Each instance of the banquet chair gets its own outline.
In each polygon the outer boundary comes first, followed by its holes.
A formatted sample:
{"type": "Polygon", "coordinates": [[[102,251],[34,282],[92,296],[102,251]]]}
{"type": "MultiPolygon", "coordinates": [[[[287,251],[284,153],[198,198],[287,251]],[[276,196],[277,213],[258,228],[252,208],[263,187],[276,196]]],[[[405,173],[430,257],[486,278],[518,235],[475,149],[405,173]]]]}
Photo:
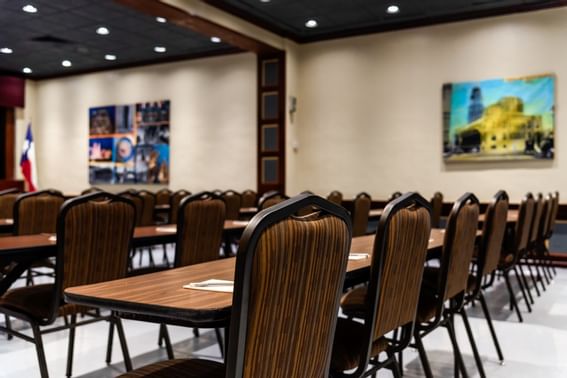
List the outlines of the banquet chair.
{"type": "Polygon", "coordinates": [[[387,202],[393,201],[394,200],[401,196],[402,196],[403,193],[399,191],[395,191],[395,193],[394,191],[388,199],[387,202]]]}
{"type": "Polygon", "coordinates": [[[172,224],[177,224],[177,219],[179,207],[179,205],[182,199],[186,197],[191,195],[191,192],[190,192],[186,190],[178,190],[172,194],[170,201],[170,206],[169,223],[172,224]]]}
{"type": "Polygon", "coordinates": [[[244,208],[248,208],[255,207],[257,203],[256,204],[257,198],[257,193],[254,191],[249,189],[244,191],[241,194],[241,207],[244,208]]]}
{"type": "Polygon", "coordinates": [[[222,198],[226,206],[226,220],[237,220],[239,219],[241,204],[241,195],[233,190],[228,190],[222,193],[222,198]]]}
{"type": "Polygon", "coordinates": [[[259,210],[263,210],[284,201],[285,200],[289,198],[277,191],[270,191],[265,193],[261,196],[261,197],[258,202],[258,208],[259,210]]]}
{"type": "Polygon", "coordinates": [[[431,203],[432,211],[432,227],[435,228],[439,228],[441,223],[441,219],[443,203],[443,196],[441,192],[435,192],[430,202],[431,203]]]}
{"type": "MultiPolygon", "coordinates": [[[[72,374],[72,368],[75,330],[77,326],[106,319],[116,325],[123,346],[126,346],[121,321],[113,316],[98,316],[77,322],[77,313],[88,314],[87,307],[64,303],[63,294],[64,288],[112,280],[124,277],[126,273],[129,247],[133,234],[135,214],[135,207],[130,201],[104,192],[98,192],[68,200],[62,207],[56,220],[57,252],[54,283],[23,287],[10,290],[0,298],[0,312],[31,324],[33,337],[14,330],[7,331],[13,335],[35,344],[42,378],[48,377],[48,371],[42,339],[43,334],[69,329],[68,357],[66,374],[69,378],[72,374]],[[70,317],[70,322],[62,326],[56,326],[46,329],[39,329],[45,326],[52,325],[59,316],[70,317]]],[[[123,347],[125,361],[129,361],[127,349],[123,347]]]]}
{"type": "Polygon", "coordinates": [[[431,227],[430,205],[424,198],[415,193],[406,193],[387,205],[380,219],[375,239],[370,270],[370,281],[368,286],[360,286],[346,293],[341,300],[341,308],[348,319],[339,318],[334,343],[331,366],[333,377],[359,377],[373,375],[381,368],[386,367],[392,369],[394,376],[399,377],[401,373],[394,355],[408,346],[412,336],[431,227]],[[401,329],[401,339],[397,340],[388,339],[385,334],[401,329]],[[388,357],[383,361],[379,361],[379,356],[384,351],[388,357]],[[353,317],[363,319],[364,323],[352,320],[353,317]],[[343,373],[352,369],[357,369],[351,373],[343,373]],[[372,367],[368,369],[369,362],[372,367]]]}
{"type": "Polygon", "coordinates": [[[244,232],[236,259],[235,278],[228,350],[225,364],[201,359],[173,360],[155,363],[125,374],[122,378],[145,377],[207,377],[254,378],[259,377],[282,378],[323,378],[328,376],[333,338],[337,320],[338,307],[346,270],[351,238],[351,229],[349,216],[345,210],[314,195],[303,194],[264,210],[254,217],[244,232]],[[307,206],[316,206],[320,211],[308,217],[297,218],[293,214],[307,206]]]}
{"type": "MultiPolygon", "coordinates": [[[[504,361],[503,354],[495,331],[490,313],[485,299],[484,292],[488,287],[486,284],[495,273],[497,269],[501,254],[507,223],[507,215],[509,203],[509,199],[506,191],[498,191],[489,204],[485,213],[485,219],[483,223],[482,233],[482,237],[477,249],[476,257],[468,279],[465,300],[465,305],[473,304],[475,300],[479,300],[484,315],[501,365],[504,361]]],[[[478,369],[482,372],[481,376],[485,375],[483,367],[467,316],[465,308],[463,306],[461,313],[478,369]]]]}
{"type": "Polygon", "coordinates": [[[369,213],[371,206],[372,201],[370,195],[364,192],[360,192],[355,198],[353,202],[352,222],[353,224],[353,236],[361,236],[367,234],[368,223],[369,213]]]}
{"type": "Polygon", "coordinates": [[[0,191],[0,219],[13,219],[13,209],[16,198],[21,194],[17,188],[11,188],[13,189],[8,189],[0,191]]]}
{"type": "Polygon", "coordinates": [[[340,191],[334,190],[327,196],[327,200],[340,206],[342,206],[343,196],[343,195],[340,191]]]}
{"type": "Polygon", "coordinates": [[[103,190],[97,187],[89,187],[81,192],[81,195],[91,194],[92,193],[99,192],[103,192],[103,190]]]}
{"type": "Polygon", "coordinates": [[[446,328],[450,337],[455,359],[455,370],[459,370],[466,378],[467,374],[462,356],[455,336],[454,321],[454,315],[461,312],[467,288],[469,273],[469,267],[473,258],[479,214],[479,200],[471,193],[465,193],[455,202],[449,215],[445,232],[443,246],[438,267],[427,266],[425,270],[417,313],[417,320],[414,332],[415,346],[418,350],[425,376],[429,378],[433,376],[422,339],[442,325],[446,328]]]}
{"type": "Polygon", "coordinates": [[[172,191],[166,188],[163,188],[155,193],[156,203],[156,205],[169,205],[172,194],[172,191]]]}

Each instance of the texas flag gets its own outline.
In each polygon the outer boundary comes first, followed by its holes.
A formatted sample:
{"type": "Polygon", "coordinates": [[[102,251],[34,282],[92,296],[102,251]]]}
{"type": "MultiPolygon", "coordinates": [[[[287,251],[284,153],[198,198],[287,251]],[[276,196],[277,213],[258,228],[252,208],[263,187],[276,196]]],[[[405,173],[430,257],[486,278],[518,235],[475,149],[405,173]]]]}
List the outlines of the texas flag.
{"type": "Polygon", "coordinates": [[[28,191],[33,192],[37,190],[37,168],[36,164],[35,157],[34,145],[32,135],[31,124],[29,124],[27,129],[26,136],[23,147],[20,163],[21,170],[26,182],[28,187],[28,191]]]}

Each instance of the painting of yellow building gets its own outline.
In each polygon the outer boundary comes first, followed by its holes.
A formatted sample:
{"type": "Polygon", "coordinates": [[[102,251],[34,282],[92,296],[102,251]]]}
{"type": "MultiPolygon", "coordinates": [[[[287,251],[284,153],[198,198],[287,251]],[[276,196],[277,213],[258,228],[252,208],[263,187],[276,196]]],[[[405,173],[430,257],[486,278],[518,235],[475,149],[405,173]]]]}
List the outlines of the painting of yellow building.
{"type": "Polygon", "coordinates": [[[517,160],[552,159],[554,155],[554,136],[555,78],[552,74],[515,79],[493,80],[453,84],[448,84],[443,87],[444,121],[444,157],[446,161],[484,161],[500,159],[505,160],[517,160]]]}

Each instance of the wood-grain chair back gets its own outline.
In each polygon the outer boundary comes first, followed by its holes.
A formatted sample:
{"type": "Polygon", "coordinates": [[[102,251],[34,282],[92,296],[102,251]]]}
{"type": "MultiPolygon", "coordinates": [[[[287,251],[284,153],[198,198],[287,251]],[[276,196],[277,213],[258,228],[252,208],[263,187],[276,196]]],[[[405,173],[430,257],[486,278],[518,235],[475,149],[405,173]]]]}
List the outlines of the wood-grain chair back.
{"type": "Polygon", "coordinates": [[[489,204],[485,213],[485,220],[483,224],[482,235],[482,239],[479,246],[477,257],[477,268],[475,274],[476,281],[473,295],[475,298],[482,286],[482,282],[483,278],[491,274],[497,269],[501,255],[507,222],[507,216],[509,205],[509,197],[505,191],[498,191],[489,204]]]}
{"type": "Polygon", "coordinates": [[[226,207],[226,220],[238,220],[240,215],[241,201],[241,195],[233,190],[226,190],[222,195],[222,199],[224,200],[226,207]]]}
{"type": "Polygon", "coordinates": [[[81,192],[81,195],[91,194],[92,193],[99,192],[103,192],[103,190],[97,187],[91,187],[86,189],[81,192]]]}
{"type": "MultiPolygon", "coordinates": [[[[63,289],[70,287],[108,281],[123,278],[127,271],[128,255],[135,225],[136,211],[134,204],[126,198],[102,192],[96,192],[67,201],[62,208],[57,221],[57,244],[56,279],[55,283],[56,297],[62,299],[63,289]]],[[[52,314],[54,320],[59,310],[60,301],[55,301],[52,314]]]]}
{"type": "Polygon", "coordinates": [[[469,276],[469,269],[474,252],[476,235],[478,227],[479,209],[479,201],[473,193],[464,193],[454,204],[448,217],[440,263],[436,292],[435,317],[429,326],[436,327],[442,319],[445,302],[449,299],[455,299],[455,311],[463,305],[469,276]]]}
{"type": "Polygon", "coordinates": [[[553,199],[551,194],[546,194],[544,200],[543,209],[538,230],[537,236],[536,238],[538,243],[544,242],[546,235],[550,232],[551,214],[553,210],[553,199]]]}
{"type": "Polygon", "coordinates": [[[431,203],[432,213],[432,227],[435,228],[439,228],[441,219],[443,203],[443,194],[440,192],[435,192],[430,202],[431,203]]]}
{"type": "Polygon", "coordinates": [[[353,237],[358,236],[365,235],[367,231],[368,225],[368,219],[372,201],[370,195],[364,192],[360,192],[355,198],[353,204],[352,220],[353,228],[353,237]]]}
{"type": "Polygon", "coordinates": [[[45,190],[41,191],[23,194],[17,197],[13,207],[14,229],[14,234],[18,235],[22,235],[46,233],[56,233],[57,216],[64,201],[64,197],[61,192],[54,190],[45,190]]]}
{"type": "Polygon", "coordinates": [[[248,189],[241,193],[241,207],[245,208],[249,208],[254,207],[257,205],[257,194],[255,191],[248,189]]]}
{"type": "Polygon", "coordinates": [[[520,204],[518,219],[514,232],[513,252],[515,256],[514,261],[517,261],[522,255],[527,248],[530,238],[531,227],[535,213],[535,209],[536,205],[535,200],[532,194],[528,193],[522,200],[520,204]]]}
{"type": "Polygon", "coordinates": [[[351,226],[349,216],[345,210],[315,195],[302,194],[263,211],[254,217],[244,232],[236,259],[235,283],[227,362],[227,377],[270,377],[293,378],[306,377],[323,378],[329,375],[330,357],[340,298],[344,281],[351,239],[351,226]],[[308,206],[315,206],[321,210],[311,216],[299,218],[293,215],[299,210],[308,206]]]}
{"type": "Polygon", "coordinates": [[[137,227],[142,226],[142,219],[144,207],[144,200],[140,194],[134,190],[128,190],[117,194],[117,195],[130,201],[134,204],[136,212],[135,225],[137,227]]]}
{"type": "Polygon", "coordinates": [[[140,221],[142,226],[150,226],[155,224],[154,216],[156,203],[156,198],[155,194],[147,190],[139,190],[138,195],[143,199],[142,213],[140,221]]]}
{"type": "Polygon", "coordinates": [[[172,194],[170,202],[170,212],[169,223],[172,224],[177,224],[178,219],[179,205],[182,199],[191,195],[191,192],[190,192],[186,190],[178,190],[172,194]]]}
{"type": "Polygon", "coordinates": [[[0,219],[12,219],[14,212],[14,204],[17,198],[20,194],[18,188],[13,188],[1,191],[0,192],[0,219]]]}
{"type": "Polygon", "coordinates": [[[541,222],[543,214],[545,203],[542,193],[538,193],[536,201],[535,199],[535,204],[534,213],[530,228],[530,232],[529,236],[528,245],[533,245],[537,240],[541,225],[541,222]]]}
{"type": "Polygon", "coordinates": [[[546,235],[546,239],[550,238],[554,230],[559,207],[559,192],[555,192],[554,194],[551,194],[553,200],[552,203],[552,209],[550,213],[550,217],[549,222],[548,231],[546,235]]]}
{"type": "Polygon", "coordinates": [[[155,193],[156,201],[156,205],[169,205],[170,203],[171,198],[172,194],[172,191],[166,188],[160,190],[155,193]]]}
{"type": "Polygon", "coordinates": [[[222,198],[210,192],[203,192],[190,196],[186,197],[181,201],[178,212],[178,226],[175,261],[175,267],[185,266],[218,259],[221,245],[224,226],[224,222],[226,218],[226,205],[222,198]]]}
{"type": "Polygon", "coordinates": [[[340,191],[334,190],[327,196],[327,200],[331,202],[340,206],[342,206],[343,199],[343,195],[340,191]]]}

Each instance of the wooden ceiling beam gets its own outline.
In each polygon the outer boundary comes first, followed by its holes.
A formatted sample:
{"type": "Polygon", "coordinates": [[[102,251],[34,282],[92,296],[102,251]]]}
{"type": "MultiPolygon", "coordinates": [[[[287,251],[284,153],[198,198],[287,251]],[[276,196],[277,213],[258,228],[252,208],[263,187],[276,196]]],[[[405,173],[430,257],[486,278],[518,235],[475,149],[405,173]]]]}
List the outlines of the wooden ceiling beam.
{"type": "Polygon", "coordinates": [[[196,15],[191,14],[180,8],[155,0],[114,0],[115,2],[140,12],[145,13],[154,17],[164,17],[171,23],[187,28],[196,32],[210,37],[215,36],[219,37],[224,42],[240,49],[260,54],[273,53],[279,51],[277,48],[255,39],[205,19],[196,15]]]}

